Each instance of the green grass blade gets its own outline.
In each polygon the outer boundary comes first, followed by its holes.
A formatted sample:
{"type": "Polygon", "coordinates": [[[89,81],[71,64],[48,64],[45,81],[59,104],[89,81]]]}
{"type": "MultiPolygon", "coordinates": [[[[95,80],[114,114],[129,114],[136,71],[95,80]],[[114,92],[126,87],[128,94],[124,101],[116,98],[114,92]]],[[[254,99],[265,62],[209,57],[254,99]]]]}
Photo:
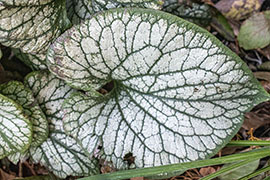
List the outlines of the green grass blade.
{"type": "MultiPolygon", "coordinates": [[[[259,171],[256,171],[244,177],[243,177],[240,179],[238,180],[248,180],[260,174],[265,172],[270,171],[270,165],[268,166],[263,168],[258,170],[259,171]]],[[[270,178],[269,176],[267,179],[268,180],[270,179],[270,178]]]]}
{"type": "Polygon", "coordinates": [[[254,161],[260,158],[253,158],[251,159],[246,160],[236,163],[235,163],[225,168],[223,168],[216,172],[202,178],[199,180],[210,180],[219,176],[219,175],[227,173],[244,165],[254,161]]]}
{"type": "Polygon", "coordinates": [[[270,141],[257,141],[243,140],[240,140],[236,141],[231,141],[226,145],[229,146],[270,146],[270,141]]]}
{"type": "Polygon", "coordinates": [[[163,175],[174,172],[181,171],[193,168],[197,168],[207,166],[230,163],[248,159],[257,159],[265,157],[270,155],[270,150],[269,146],[264,148],[258,149],[252,151],[236,154],[231,155],[218,158],[203,160],[196,161],[183,163],[169,165],[153,167],[149,168],[136,169],[123,171],[118,171],[118,172],[99,175],[87,177],[79,179],[80,180],[113,180],[128,179],[134,177],[144,177],[156,175],[163,175]]]}

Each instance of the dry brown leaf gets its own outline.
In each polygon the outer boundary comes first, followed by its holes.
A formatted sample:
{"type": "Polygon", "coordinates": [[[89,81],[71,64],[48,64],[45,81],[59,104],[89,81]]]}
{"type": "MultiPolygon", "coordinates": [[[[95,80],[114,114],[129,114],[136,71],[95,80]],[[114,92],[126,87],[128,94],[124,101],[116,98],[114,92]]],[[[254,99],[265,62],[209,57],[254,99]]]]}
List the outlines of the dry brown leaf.
{"type": "Polygon", "coordinates": [[[253,73],[257,79],[264,80],[270,82],[270,72],[264,71],[257,71],[259,72],[255,72],[253,73]]]}
{"type": "Polygon", "coordinates": [[[0,170],[0,180],[11,180],[15,179],[15,176],[11,174],[6,173],[6,172],[1,169],[0,170]]]}
{"type": "Polygon", "coordinates": [[[268,46],[262,49],[258,49],[258,52],[268,59],[269,61],[270,59],[270,46],[268,46]]]}
{"type": "Polygon", "coordinates": [[[133,178],[129,179],[131,180],[144,180],[144,178],[142,177],[135,177],[133,178]]]}
{"type": "Polygon", "coordinates": [[[254,131],[258,128],[264,125],[269,124],[270,124],[270,101],[259,104],[255,107],[252,111],[245,114],[245,119],[243,124],[242,127],[243,128],[246,130],[250,130],[252,127],[254,131]]]}
{"type": "Polygon", "coordinates": [[[241,20],[246,18],[251,14],[255,12],[259,11],[260,8],[264,0],[220,0],[215,6],[223,15],[229,19],[237,20],[241,20]]]}
{"type": "Polygon", "coordinates": [[[250,130],[252,127],[254,131],[258,128],[266,124],[269,124],[270,122],[270,115],[263,115],[257,114],[253,112],[249,112],[245,114],[245,119],[243,124],[242,127],[243,128],[246,130],[250,130]]]}
{"type": "Polygon", "coordinates": [[[270,82],[268,81],[260,81],[261,84],[265,90],[269,93],[270,93],[270,82]]]}
{"type": "Polygon", "coordinates": [[[201,176],[203,176],[203,177],[216,172],[216,169],[212,167],[203,167],[205,168],[201,168],[199,172],[200,172],[201,176]]]}
{"type": "Polygon", "coordinates": [[[238,150],[242,148],[243,147],[229,146],[228,147],[224,147],[221,151],[220,149],[221,156],[233,154],[238,150]]]}

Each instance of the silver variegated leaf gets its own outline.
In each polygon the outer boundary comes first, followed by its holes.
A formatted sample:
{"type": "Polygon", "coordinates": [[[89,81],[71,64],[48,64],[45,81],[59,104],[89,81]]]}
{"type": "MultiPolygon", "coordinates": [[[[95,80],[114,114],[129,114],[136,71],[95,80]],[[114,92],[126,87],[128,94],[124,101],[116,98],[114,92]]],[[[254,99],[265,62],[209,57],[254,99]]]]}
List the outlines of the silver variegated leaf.
{"type": "Polygon", "coordinates": [[[17,103],[21,105],[23,109],[23,112],[26,114],[33,126],[33,137],[32,141],[31,146],[38,146],[44,141],[47,139],[49,130],[48,129],[48,123],[46,117],[35,100],[35,99],[31,90],[23,85],[21,82],[14,81],[10,81],[9,83],[0,85],[0,93],[13,100],[17,103]]]}
{"type": "Polygon", "coordinates": [[[177,0],[165,0],[164,3],[162,10],[178,16],[198,25],[205,26],[209,25],[209,24],[211,21],[211,12],[210,7],[206,4],[189,3],[182,2],[177,0]]]}
{"type": "Polygon", "coordinates": [[[56,175],[62,178],[72,175],[73,176],[84,176],[98,173],[98,166],[93,158],[85,155],[83,150],[75,140],[74,138],[67,136],[64,132],[62,124],[63,113],[60,108],[64,99],[68,97],[74,91],[61,80],[57,78],[53,75],[46,71],[38,71],[29,74],[26,78],[25,83],[30,87],[34,94],[39,104],[46,116],[49,122],[50,127],[50,131],[49,138],[38,147],[30,149],[30,154],[35,163],[40,163],[47,167],[56,175]]]}
{"type": "Polygon", "coordinates": [[[46,60],[46,53],[38,54],[23,53],[20,49],[12,49],[13,52],[16,56],[18,58],[25,64],[31,68],[33,70],[42,70],[47,69],[46,60]]]}
{"type": "Polygon", "coordinates": [[[64,127],[67,133],[77,139],[87,152],[94,152],[99,144],[103,149],[105,159],[113,162],[117,168],[126,168],[129,163],[126,158],[129,154],[134,157],[135,166],[140,167],[155,166],[207,158],[215,154],[234,136],[241,126],[244,113],[248,111],[255,105],[270,98],[259,84],[243,61],[208,32],[197,26],[172,15],[158,11],[147,9],[126,8],[112,10],[97,14],[83,23],[68,30],[55,41],[50,48],[47,56],[48,66],[51,71],[74,87],[87,91],[97,90],[109,82],[114,81],[114,89],[104,97],[88,96],[81,94],[76,94],[67,99],[63,107],[65,113],[64,118],[64,127]]]}
{"type": "Polygon", "coordinates": [[[20,48],[23,52],[30,53],[41,53],[46,51],[49,45],[54,38],[58,37],[62,30],[66,28],[66,27],[69,22],[66,16],[65,5],[65,0],[59,0],[58,1],[52,0],[32,0],[28,1],[24,0],[23,1],[19,0],[14,1],[12,0],[0,0],[0,43],[6,46],[9,46],[15,48],[20,48]]]}
{"type": "Polygon", "coordinates": [[[162,0],[92,0],[92,5],[96,12],[104,10],[107,10],[112,8],[129,7],[138,7],[156,9],[160,9],[163,2],[162,0]]]}
{"type": "Polygon", "coordinates": [[[16,165],[17,164],[21,161],[22,162],[26,161],[29,157],[29,152],[28,150],[24,152],[19,152],[13,153],[7,156],[7,157],[9,160],[10,161],[14,164],[16,165]]]}
{"type": "Polygon", "coordinates": [[[95,13],[94,8],[93,10],[92,4],[90,0],[68,0],[66,1],[67,13],[68,17],[73,24],[77,24],[81,21],[91,17],[91,15],[95,13]]]}
{"type": "Polygon", "coordinates": [[[28,119],[23,112],[22,107],[12,100],[1,94],[0,95],[0,159],[12,153],[19,152],[24,152],[29,146],[31,142],[32,138],[32,125],[31,123],[28,119]]]}
{"type": "Polygon", "coordinates": [[[91,17],[94,14],[98,12],[114,8],[129,7],[140,7],[144,8],[161,9],[163,2],[162,0],[116,0],[118,1],[112,0],[67,0],[67,10],[69,19],[70,19],[73,24],[77,24],[82,21],[86,19],[91,17]]]}

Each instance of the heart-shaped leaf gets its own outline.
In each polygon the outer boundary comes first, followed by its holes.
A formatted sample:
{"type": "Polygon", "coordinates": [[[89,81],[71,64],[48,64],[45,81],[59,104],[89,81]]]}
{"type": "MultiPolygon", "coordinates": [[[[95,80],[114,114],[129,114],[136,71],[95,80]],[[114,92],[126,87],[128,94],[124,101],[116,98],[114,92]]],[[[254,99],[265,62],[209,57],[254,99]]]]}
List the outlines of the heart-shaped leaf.
{"type": "Polygon", "coordinates": [[[22,83],[15,81],[10,81],[9,83],[0,85],[0,93],[13,100],[22,106],[24,114],[26,114],[33,126],[33,137],[31,146],[39,146],[43,141],[47,139],[48,135],[48,123],[46,118],[44,114],[38,105],[37,105],[32,92],[30,89],[25,87],[22,83]]]}
{"type": "Polygon", "coordinates": [[[77,176],[83,176],[98,173],[98,166],[94,160],[84,154],[84,152],[78,144],[73,138],[66,135],[63,130],[62,123],[63,114],[60,109],[63,101],[74,91],[62,81],[46,71],[38,71],[29,74],[26,78],[25,82],[32,90],[40,106],[45,114],[49,122],[50,127],[50,131],[49,138],[38,147],[30,149],[30,154],[34,161],[35,162],[40,163],[49,168],[56,175],[62,178],[70,175],[77,176]]]}
{"type": "Polygon", "coordinates": [[[0,43],[6,46],[9,46],[15,48],[21,48],[23,52],[30,53],[41,53],[46,51],[48,46],[54,38],[58,36],[61,32],[68,24],[65,11],[65,0],[59,0],[58,1],[52,0],[37,0],[27,1],[25,0],[21,1],[1,0],[0,5],[0,43]]]}
{"type": "Polygon", "coordinates": [[[103,149],[106,160],[112,161],[117,168],[124,168],[134,162],[137,167],[154,166],[200,159],[212,156],[232,138],[241,126],[244,113],[249,110],[256,104],[270,98],[252,75],[242,60],[209,33],[197,26],[174,16],[158,11],[147,9],[126,8],[113,10],[97,14],[83,23],[68,30],[53,43],[48,52],[48,66],[51,71],[74,87],[87,91],[89,95],[75,94],[66,100],[63,107],[64,115],[64,127],[67,133],[76,138],[87,152],[94,152],[99,144],[103,149]],[[113,90],[105,96],[95,96],[93,92],[112,80],[114,84],[113,90]]]}
{"type": "Polygon", "coordinates": [[[12,153],[25,151],[29,146],[31,142],[32,138],[32,126],[30,122],[26,116],[24,114],[21,106],[16,103],[12,100],[0,94],[0,159],[12,153]]]}

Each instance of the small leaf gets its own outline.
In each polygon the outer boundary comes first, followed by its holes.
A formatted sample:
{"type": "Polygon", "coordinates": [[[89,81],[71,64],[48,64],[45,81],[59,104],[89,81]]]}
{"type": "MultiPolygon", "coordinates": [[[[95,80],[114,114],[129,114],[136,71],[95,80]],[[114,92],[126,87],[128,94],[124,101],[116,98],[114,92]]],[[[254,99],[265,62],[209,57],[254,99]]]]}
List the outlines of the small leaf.
{"type": "Polygon", "coordinates": [[[47,54],[48,66],[51,71],[74,87],[87,91],[87,95],[77,92],[67,99],[63,105],[64,117],[64,127],[67,133],[79,141],[85,151],[93,154],[98,146],[102,147],[107,161],[112,161],[116,168],[137,167],[155,166],[207,158],[213,155],[231,139],[240,128],[243,120],[243,115],[259,102],[269,99],[269,95],[265,92],[243,61],[209,33],[201,28],[168,13],[148,9],[127,8],[112,10],[97,14],[80,24],[68,30],[53,43],[47,54]],[[104,96],[97,96],[93,90],[97,90],[110,82],[114,82],[114,89],[104,96]],[[127,155],[134,157],[132,161],[125,159],[127,155]]]}
{"type": "Polygon", "coordinates": [[[17,104],[12,100],[0,94],[0,159],[12,153],[19,152],[24,152],[29,146],[31,142],[32,138],[32,126],[30,122],[26,116],[24,114],[21,106],[17,104]]]}
{"type": "Polygon", "coordinates": [[[255,14],[245,21],[241,26],[240,31],[238,37],[239,45],[245,49],[246,50],[254,49],[259,48],[263,48],[270,44],[270,11],[266,11],[259,13],[255,14]]]}
{"type": "Polygon", "coordinates": [[[38,71],[29,74],[26,78],[25,82],[32,90],[40,106],[45,113],[50,125],[50,133],[49,138],[38,147],[30,149],[30,154],[34,161],[34,162],[39,163],[47,167],[56,175],[62,178],[64,178],[71,175],[76,176],[84,176],[94,174],[98,174],[98,166],[94,160],[84,154],[84,152],[79,145],[74,139],[70,137],[65,134],[62,126],[62,122],[63,114],[60,108],[64,99],[68,97],[70,93],[75,92],[62,81],[46,71],[38,71]]]}
{"type": "Polygon", "coordinates": [[[264,0],[224,0],[220,0],[215,6],[226,18],[230,19],[239,20],[247,18],[250,14],[255,12],[259,10],[264,0]]]}
{"type": "MultiPolygon", "coordinates": [[[[220,175],[219,178],[221,180],[237,180],[244,176],[249,174],[256,170],[259,164],[259,161],[261,160],[256,160],[253,162],[251,162],[243,166],[237,168],[225,174],[220,175]]],[[[220,169],[227,167],[231,165],[232,164],[226,164],[220,169]]]]}
{"type": "Polygon", "coordinates": [[[259,70],[263,70],[270,71],[270,61],[269,61],[262,63],[258,68],[259,70]]]}
{"type": "Polygon", "coordinates": [[[24,114],[26,114],[33,126],[33,137],[31,146],[39,146],[43,141],[47,139],[48,135],[48,123],[46,118],[44,114],[40,108],[36,103],[31,90],[30,89],[25,87],[22,83],[15,81],[8,82],[10,83],[0,85],[0,93],[13,100],[22,106],[24,114]]]}
{"type": "Polygon", "coordinates": [[[0,3],[0,43],[6,46],[17,48],[21,48],[23,52],[32,53],[41,53],[46,51],[48,46],[55,37],[59,36],[61,32],[68,24],[65,11],[64,0],[33,0],[29,2],[25,0],[21,1],[2,0],[0,3]]]}

